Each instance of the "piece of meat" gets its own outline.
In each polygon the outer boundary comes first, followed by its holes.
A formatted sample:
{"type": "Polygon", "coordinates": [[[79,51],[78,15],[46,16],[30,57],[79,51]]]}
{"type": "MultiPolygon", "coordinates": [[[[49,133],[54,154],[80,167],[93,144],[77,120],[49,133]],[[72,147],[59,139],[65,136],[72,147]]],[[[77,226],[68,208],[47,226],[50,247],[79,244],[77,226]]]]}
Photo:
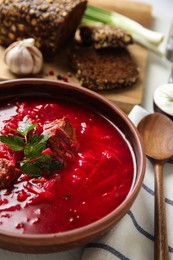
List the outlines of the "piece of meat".
{"type": "Polygon", "coordinates": [[[58,119],[45,126],[44,135],[49,135],[50,137],[48,140],[48,145],[53,152],[55,156],[59,159],[64,163],[69,160],[73,160],[75,152],[78,146],[76,138],[75,129],[71,124],[67,118],[61,118],[63,119],[58,119]]]}
{"type": "MultiPolygon", "coordinates": [[[[64,165],[67,161],[68,161],[73,159],[78,145],[76,139],[75,129],[71,124],[67,118],[61,118],[63,119],[56,120],[45,126],[44,135],[49,135],[50,137],[47,142],[47,148],[50,148],[54,155],[56,159],[60,160],[64,165]]],[[[7,188],[14,183],[15,180],[21,175],[21,171],[17,168],[15,164],[9,160],[5,158],[0,158],[0,189],[4,189],[7,188]]]]}
{"type": "Polygon", "coordinates": [[[19,169],[17,168],[16,168],[15,164],[14,164],[9,160],[4,158],[0,158],[0,189],[4,189],[8,187],[19,177],[21,173],[19,169]]]}

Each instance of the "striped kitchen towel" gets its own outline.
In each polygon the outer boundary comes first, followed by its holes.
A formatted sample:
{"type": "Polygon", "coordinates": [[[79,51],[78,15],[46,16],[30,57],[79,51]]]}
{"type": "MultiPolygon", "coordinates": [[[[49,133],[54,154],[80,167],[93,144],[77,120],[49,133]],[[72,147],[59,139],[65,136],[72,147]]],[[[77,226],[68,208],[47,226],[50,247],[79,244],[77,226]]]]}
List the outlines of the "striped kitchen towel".
{"type": "MultiPolygon", "coordinates": [[[[88,244],[84,250],[82,257],[82,260],[113,260],[117,259],[128,260],[128,259],[135,260],[150,260],[154,259],[154,179],[153,168],[149,160],[147,160],[146,172],[143,184],[139,194],[135,202],[132,207],[129,211],[123,218],[107,235],[102,238],[98,240],[88,244]]],[[[173,164],[167,163],[164,168],[165,196],[167,220],[168,239],[169,249],[169,254],[170,260],[173,260],[173,227],[172,223],[173,217],[173,164]]],[[[130,118],[136,126],[143,116],[147,115],[147,112],[139,106],[135,106],[129,115],[130,118]]]]}

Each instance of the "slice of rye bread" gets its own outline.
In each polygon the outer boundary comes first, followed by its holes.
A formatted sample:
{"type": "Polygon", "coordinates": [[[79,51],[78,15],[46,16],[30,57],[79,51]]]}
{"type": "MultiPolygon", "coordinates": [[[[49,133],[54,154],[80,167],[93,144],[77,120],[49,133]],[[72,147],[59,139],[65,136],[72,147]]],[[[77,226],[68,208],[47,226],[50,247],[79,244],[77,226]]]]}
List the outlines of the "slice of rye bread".
{"type": "Polygon", "coordinates": [[[76,46],[71,50],[70,57],[70,62],[73,70],[75,71],[76,75],[82,86],[96,91],[99,90],[104,90],[113,89],[132,86],[137,80],[139,76],[139,70],[135,62],[129,52],[126,48],[108,48],[96,50],[92,48],[86,47],[76,46]]]}
{"type": "Polygon", "coordinates": [[[126,47],[131,44],[133,44],[133,39],[131,35],[120,28],[113,26],[105,25],[95,26],[81,25],[79,28],[79,34],[81,39],[82,45],[87,46],[92,46],[96,49],[107,48],[126,47]]]}

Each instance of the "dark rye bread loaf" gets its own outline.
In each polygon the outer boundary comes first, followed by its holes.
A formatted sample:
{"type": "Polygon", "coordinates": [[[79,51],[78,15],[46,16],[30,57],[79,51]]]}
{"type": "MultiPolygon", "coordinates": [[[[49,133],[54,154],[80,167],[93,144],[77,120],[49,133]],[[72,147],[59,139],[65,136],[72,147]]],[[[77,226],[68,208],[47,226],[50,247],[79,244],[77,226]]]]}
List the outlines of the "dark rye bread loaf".
{"type": "Polygon", "coordinates": [[[54,54],[70,41],[72,39],[79,24],[86,7],[87,1],[83,0],[16,0],[4,0],[0,5],[0,44],[6,47],[15,41],[21,40],[25,38],[35,38],[35,45],[40,48],[43,53],[44,57],[47,59],[54,56],[54,54]]]}
{"type": "Polygon", "coordinates": [[[70,59],[71,65],[76,74],[76,76],[79,80],[82,86],[96,91],[99,90],[105,90],[132,86],[137,80],[139,75],[139,72],[135,62],[127,49],[122,47],[118,48],[108,48],[96,50],[92,48],[86,47],[76,46],[71,50],[70,59]]]}

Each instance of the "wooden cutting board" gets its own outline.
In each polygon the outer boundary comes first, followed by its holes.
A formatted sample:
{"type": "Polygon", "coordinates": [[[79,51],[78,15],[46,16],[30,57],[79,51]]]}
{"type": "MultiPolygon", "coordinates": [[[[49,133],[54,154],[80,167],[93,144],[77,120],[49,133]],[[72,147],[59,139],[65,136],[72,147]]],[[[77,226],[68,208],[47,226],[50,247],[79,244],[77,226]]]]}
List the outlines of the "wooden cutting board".
{"type": "MultiPolygon", "coordinates": [[[[145,75],[145,71],[147,62],[148,51],[141,46],[135,44],[129,47],[130,52],[136,61],[140,71],[140,77],[137,83],[133,87],[115,90],[108,91],[104,91],[98,92],[102,95],[107,98],[111,101],[116,104],[123,110],[127,113],[132,109],[134,105],[141,103],[143,95],[145,75]]],[[[150,5],[143,3],[134,2],[125,0],[89,0],[89,3],[109,10],[116,11],[125,15],[139,22],[146,27],[149,28],[151,24],[151,13],[152,9],[150,5]]],[[[60,53],[55,59],[53,63],[44,63],[43,70],[41,74],[37,75],[37,78],[45,78],[50,79],[57,80],[57,74],[65,75],[65,76],[69,74],[70,68],[64,53],[60,53]],[[50,75],[51,70],[55,75],[50,75]]],[[[4,48],[0,46],[0,80],[4,80],[15,79],[16,77],[9,71],[7,66],[3,63],[4,48]]],[[[68,81],[70,84],[74,84],[80,87],[80,84],[73,74],[72,76],[68,77],[68,81]]]]}

